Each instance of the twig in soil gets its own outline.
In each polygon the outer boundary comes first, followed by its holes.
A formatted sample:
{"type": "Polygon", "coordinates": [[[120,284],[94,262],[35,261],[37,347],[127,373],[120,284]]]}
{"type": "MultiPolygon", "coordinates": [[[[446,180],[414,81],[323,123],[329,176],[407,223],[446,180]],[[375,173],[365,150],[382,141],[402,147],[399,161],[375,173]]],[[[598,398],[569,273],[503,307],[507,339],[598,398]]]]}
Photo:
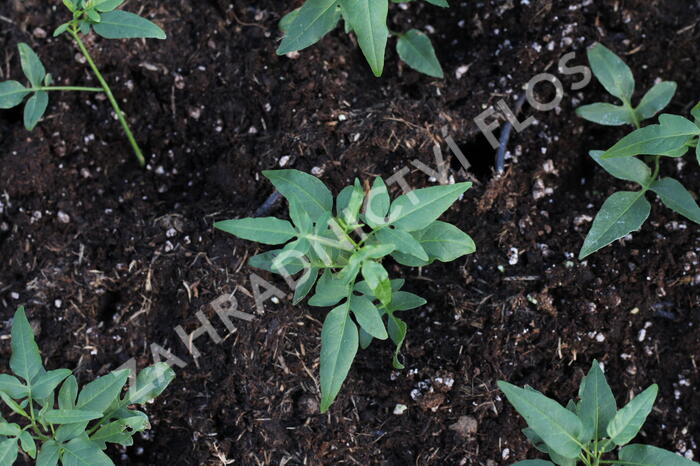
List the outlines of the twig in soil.
{"type": "MultiPolygon", "coordinates": [[[[505,160],[505,156],[512,129],[512,123],[508,120],[504,126],[499,139],[499,146],[496,157],[495,166],[497,174],[502,174],[504,170],[505,160]]],[[[515,117],[519,114],[525,102],[526,94],[524,93],[516,102],[514,113],[515,117]]]]}
{"type": "Polygon", "coordinates": [[[281,199],[281,194],[275,190],[255,212],[252,217],[260,217],[268,215],[281,199]]]}

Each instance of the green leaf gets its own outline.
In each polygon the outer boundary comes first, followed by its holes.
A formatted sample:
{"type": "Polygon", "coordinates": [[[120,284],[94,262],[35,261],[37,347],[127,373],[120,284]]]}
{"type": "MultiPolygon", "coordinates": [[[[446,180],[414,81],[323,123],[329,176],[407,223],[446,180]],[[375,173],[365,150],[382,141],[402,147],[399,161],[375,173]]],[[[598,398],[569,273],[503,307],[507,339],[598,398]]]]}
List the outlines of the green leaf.
{"type": "Polygon", "coordinates": [[[391,287],[391,282],[387,279],[382,280],[376,288],[372,290],[377,299],[379,300],[382,305],[387,306],[391,303],[393,291],[391,287]]]}
{"type": "Polygon", "coordinates": [[[407,325],[404,321],[390,313],[388,315],[387,328],[389,336],[396,346],[394,353],[393,352],[392,364],[395,369],[404,369],[405,367],[399,360],[398,356],[405,340],[407,332],[407,325]]]}
{"type": "Polygon", "coordinates": [[[293,304],[295,305],[302,301],[308,294],[313,287],[318,277],[319,272],[319,268],[309,267],[305,272],[298,280],[294,291],[293,304]]]}
{"type": "Polygon", "coordinates": [[[382,340],[388,339],[388,335],[379,311],[375,305],[367,298],[363,296],[352,296],[350,300],[350,310],[353,312],[360,327],[373,337],[382,340]]]}
{"type": "Polygon", "coordinates": [[[58,399],[59,409],[73,409],[75,405],[78,394],[78,384],[75,376],[69,376],[63,383],[59,392],[58,399]]]}
{"type": "Polygon", "coordinates": [[[665,450],[656,447],[638,444],[633,444],[624,447],[620,450],[619,457],[622,466],[697,466],[698,463],[692,461],[672,452],[665,450]]]}
{"type": "Polygon", "coordinates": [[[18,424],[12,423],[0,422],[0,436],[19,436],[22,432],[22,430],[18,424]]]}
{"type": "Polygon", "coordinates": [[[16,438],[11,438],[0,441],[0,464],[5,465],[12,465],[17,458],[18,454],[18,447],[16,438]]]}
{"type": "Polygon", "coordinates": [[[358,215],[364,199],[364,191],[358,179],[355,179],[354,185],[346,187],[338,196],[336,204],[336,209],[337,215],[343,219],[347,225],[352,226],[356,224],[358,220],[358,215]]]}
{"type": "Polygon", "coordinates": [[[90,32],[91,24],[87,21],[83,20],[78,22],[78,24],[80,32],[84,35],[88,35],[90,32]]]}
{"type": "Polygon", "coordinates": [[[86,421],[81,423],[65,424],[59,426],[54,436],[55,440],[61,443],[74,439],[74,438],[83,437],[90,421],[86,421]]]}
{"type": "Polygon", "coordinates": [[[64,410],[60,409],[58,410],[50,410],[44,415],[44,419],[49,423],[62,425],[63,424],[70,424],[79,423],[101,418],[103,413],[100,411],[95,411],[78,409],[72,410],[64,410]]]}
{"type": "Polygon", "coordinates": [[[660,155],[674,157],[679,157],[685,154],[688,148],[682,149],[694,136],[700,135],[700,128],[688,120],[678,115],[662,114],[659,119],[660,124],[647,126],[630,133],[619,141],[611,148],[604,153],[602,157],[604,159],[619,157],[627,157],[637,155],[660,155]]]}
{"type": "Polygon", "coordinates": [[[281,249],[269,251],[252,257],[248,261],[248,265],[273,273],[280,273],[282,265],[285,268],[286,272],[293,275],[304,269],[305,265],[301,259],[287,254],[282,262],[283,263],[275,262],[275,259],[284,251],[281,249]]]}
{"type": "Polygon", "coordinates": [[[36,53],[32,50],[30,46],[25,43],[19,43],[18,46],[20,57],[21,67],[25,75],[33,87],[40,87],[44,78],[46,75],[46,71],[44,66],[36,53]]]}
{"type": "Polygon", "coordinates": [[[674,82],[667,81],[665,82],[661,82],[653,86],[645,95],[636,109],[636,111],[639,116],[640,120],[644,120],[652,118],[667,106],[671,101],[677,90],[677,84],[674,82]]]}
{"type": "Polygon", "coordinates": [[[621,408],[609,423],[607,427],[607,434],[614,443],[619,446],[625,445],[635,437],[641,428],[652,409],[655,400],[658,393],[658,385],[652,385],[634,398],[625,406],[621,408]]]}
{"type": "Polygon", "coordinates": [[[593,440],[598,440],[605,437],[607,425],[617,412],[617,405],[613,394],[599,365],[598,361],[594,360],[590,370],[582,382],[580,395],[581,401],[579,411],[579,417],[588,428],[592,435],[593,440]]]}
{"type": "Polygon", "coordinates": [[[359,330],[359,342],[360,346],[363,350],[368,348],[373,340],[373,337],[368,333],[361,328],[359,330]]]}
{"type": "Polygon", "coordinates": [[[412,68],[417,71],[436,78],[444,78],[444,73],[431,42],[427,35],[415,29],[412,29],[404,34],[399,36],[396,47],[399,57],[412,68]]]}
{"type": "Polygon", "coordinates": [[[412,293],[403,291],[397,291],[392,294],[392,298],[388,308],[391,311],[404,311],[420,307],[426,304],[426,300],[412,293]]]}
{"type": "Polygon", "coordinates": [[[374,291],[379,286],[382,281],[388,280],[388,273],[384,267],[380,264],[376,262],[372,261],[367,261],[362,264],[362,274],[368,285],[370,290],[374,291]]]}
{"type": "Polygon", "coordinates": [[[550,450],[566,458],[576,458],[580,453],[582,447],[578,439],[583,429],[581,421],[577,416],[553,400],[536,391],[523,389],[499,380],[498,386],[504,393],[508,400],[525,419],[529,427],[542,438],[550,450]]]}
{"type": "Polygon", "coordinates": [[[115,10],[103,14],[99,23],[93,25],[95,33],[107,39],[142,38],[166,39],[166,34],[161,28],[149,20],[132,13],[120,10],[115,10]]]}
{"type": "Polygon", "coordinates": [[[606,90],[612,95],[619,98],[624,101],[629,101],[634,93],[635,83],[631,69],[617,55],[601,44],[598,43],[588,49],[587,54],[593,73],[606,90]]]}
{"type": "Polygon", "coordinates": [[[316,177],[297,170],[290,169],[284,170],[262,171],[263,175],[268,178],[280,193],[291,202],[295,202],[304,207],[308,215],[313,219],[319,218],[325,213],[332,213],[333,199],[331,194],[327,187],[316,177]]]}
{"type": "Polygon", "coordinates": [[[613,194],[607,199],[594,219],[593,224],[585,240],[579,255],[580,260],[634,231],[638,230],[650,215],[651,206],[644,196],[644,191],[636,192],[621,191],[613,194]]]}
{"type": "Polygon", "coordinates": [[[620,126],[626,124],[633,125],[635,121],[633,113],[629,107],[619,106],[607,103],[595,103],[593,104],[581,106],[576,109],[576,114],[583,119],[599,124],[609,126],[620,126]]]}
{"type": "Polygon", "coordinates": [[[128,393],[125,399],[130,404],[143,404],[152,401],[162,393],[172,381],[175,377],[175,373],[169,365],[165,363],[157,363],[140,371],[133,386],[129,388],[128,393]]]}
{"type": "Polygon", "coordinates": [[[680,182],[672,178],[667,177],[655,181],[649,188],[657,194],[658,194],[662,202],[668,207],[674,211],[684,216],[694,222],[700,224],[700,208],[690,193],[680,182]]]}
{"type": "Polygon", "coordinates": [[[320,407],[322,413],[326,412],[336,397],[348,373],[358,349],[358,333],[357,328],[350,318],[349,313],[349,307],[346,303],[335,308],[329,312],[324,322],[321,336],[320,379],[322,397],[320,407]]]}
{"type": "Polygon", "coordinates": [[[284,33],[288,33],[290,27],[298,15],[301,8],[297,8],[282,17],[278,24],[278,28],[284,33]]]}
{"type": "Polygon", "coordinates": [[[296,228],[299,232],[303,234],[307,233],[311,233],[313,228],[313,222],[309,216],[305,211],[303,206],[296,202],[289,202],[289,211],[290,217],[296,228]]]}
{"type": "Polygon", "coordinates": [[[428,262],[429,258],[421,243],[409,233],[398,229],[393,229],[388,226],[377,231],[376,236],[379,241],[383,244],[393,244],[396,251],[415,257],[422,261],[428,262]]]}
{"type": "Polygon", "coordinates": [[[96,10],[104,13],[112,11],[119,7],[126,0],[93,0],[93,5],[96,10]]]}
{"type": "Polygon", "coordinates": [[[21,104],[25,96],[30,93],[23,85],[16,81],[11,80],[9,81],[0,82],[0,109],[9,109],[21,104]]]}
{"type": "Polygon", "coordinates": [[[428,3],[441,7],[445,8],[449,7],[447,0],[426,0],[428,3]]]}
{"type": "Polygon", "coordinates": [[[477,247],[471,237],[452,224],[440,221],[435,221],[420,233],[419,241],[431,260],[438,260],[442,262],[450,262],[462,256],[474,253],[477,247]]]}
{"type": "MultiPolygon", "coordinates": [[[[281,28],[286,27],[285,35],[276,53],[282,55],[292,52],[301,50],[314,44],[329,32],[336,27],[339,20],[341,12],[338,4],[338,0],[306,0],[288,25],[280,23],[281,28]]],[[[282,21],[288,21],[285,16],[282,21]]]]}
{"type": "Polygon", "coordinates": [[[349,295],[349,289],[348,284],[345,280],[340,280],[334,277],[330,269],[326,269],[317,283],[315,294],[309,299],[308,304],[312,306],[321,307],[331,306],[336,304],[349,295]]]}
{"type": "Polygon", "coordinates": [[[389,32],[387,25],[388,5],[388,0],[340,0],[344,18],[349,22],[357,37],[361,49],[375,76],[379,77],[383,73],[385,53],[389,32]]]}
{"type": "Polygon", "coordinates": [[[16,413],[24,417],[28,417],[27,413],[23,410],[21,406],[12,399],[9,395],[2,391],[0,391],[0,397],[11,410],[16,413]]]}
{"type": "Polygon", "coordinates": [[[388,213],[390,205],[390,200],[387,188],[384,182],[380,177],[376,177],[371,188],[369,193],[368,193],[364,218],[368,225],[373,228],[377,228],[379,225],[383,225],[386,221],[386,217],[388,213]]]}
{"type": "Polygon", "coordinates": [[[29,98],[24,108],[24,125],[27,130],[32,131],[43,116],[48,106],[49,100],[47,91],[38,91],[29,98]]]}
{"type": "Polygon", "coordinates": [[[50,370],[38,378],[34,383],[32,387],[32,397],[35,399],[44,399],[50,396],[58,385],[66,378],[71,375],[71,371],[67,369],[50,370]]]}
{"type": "Polygon", "coordinates": [[[92,8],[88,8],[90,9],[85,10],[85,12],[90,21],[95,22],[93,23],[98,23],[101,21],[101,17],[99,13],[94,9],[92,8]]]}
{"type": "Polygon", "coordinates": [[[12,339],[11,343],[12,353],[10,360],[10,366],[13,372],[24,379],[31,388],[30,382],[39,372],[43,371],[43,366],[37,344],[35,342],[33,332],[25,313],[24,307],[20,307],[16,312],[14,316],[11,333],[12,339]]]}
{"type": "Polygon", "coordinates": [[[114,466],[114,464],[100,449],[98,445],[85,438],[76,438],[63,446],[64,450],[62,458],[62,462],[63,466],[114,466]]]}
{"type": "Polygon", "coordinates": [[[405,231],[414,231],[421,230],[427,227],[445,211],[465,192],[473,185],[469,181],[452,185],[430,187],[416,190],[398,197],[391,205],[389,216],[389,223],[405,231]]]}
{"type": "Polygon", "coordinates": [[[76,409],[90,411],[105,412],[118,397],[129,376],[129,370],[126,369],[118,371],[114,371],[96,379],[83,387],[79,394],[76,406],[76,409]]]}
{"type": "Polygon", "coordinates": [[[53,37],[55,38],[64,33],[69,29],[70,25],[70,23],[63,23],[65,24],[61,24],[58,28],[57,27],[53,33],[53,37]]]}
{"type": "Polygon", "coordinates": [[[29,394],[29,390],[27,386],[23,384],[16,377],[6,374],[0,374],[0,391],[7,393],[11,398],[18,399],[26,398],[29,394]]]}
{"type": "Polygon", "coordinates": [[[63,3],[69,11],[74,12],[76,9],[76,5],[70,0],[63,0],[63,3]]]}
{"type": "Polygon", "coordinates": [[[40,451],[37,457],[36,462],[36,466],[55,466],[58,464],[60,453],[60,448],[57,443],[53,439],[43,443],[40,451]]]}
{"type": "Polygon", "coordinates": [[[604,151],[590,151],[589,154],[592,159],[607,172],[618,179],[635,182],[643,186],[647,185],[651,177],[651,170],[648,165],[635,157],[603,159],[604,151]]]}
{"type": "Polygon", "coordinates": [[[98,445],[102,449],[106,449],[106,443],[111,443],[120,444],[125,446],[129,446],[134,443],[130,433],[125,432],[127,427],[122,421],[116,421],[108,424],[104,425],[90,437],[90,440],[98,445]]]}
{"type": "Polygon", "coordinates": [[[32,459],[36,458],[36,444],[31,434],[27,431],[23,431],[19,437],[20,443],[22,450],[29,455],[32,459]]]}
{"type": "Polygon", "coordinates": [[[272,217],[267,217],[263,218],[248,218],[222,221],[214,223],[214,228],[236,236],[240,238],[265,244],[274,245],[285,243],[295,236],[296,232],[290,222],[272,217]]]}

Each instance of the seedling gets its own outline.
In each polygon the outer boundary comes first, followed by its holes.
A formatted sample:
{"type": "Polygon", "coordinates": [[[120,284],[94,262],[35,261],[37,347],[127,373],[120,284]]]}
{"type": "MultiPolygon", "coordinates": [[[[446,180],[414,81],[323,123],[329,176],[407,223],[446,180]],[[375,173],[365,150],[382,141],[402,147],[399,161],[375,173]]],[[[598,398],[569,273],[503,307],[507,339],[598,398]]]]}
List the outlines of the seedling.
{"type": "Polygon", "coordinates": [[[45,370],[33,333],[24,310],[21,306],[15,314],[12,325],[10,367],[15,375],[0,374],[0,397],[20,423],[6,421],[0,414],[0,465],[14,465],[20,449],[36,461],[37,466],[54,466],[60,462],[65,466],[88,465],[115,465],[104,452],[107,443],[129,446],[133,444],[133,435],[150,428],[148,417],[145,413],[130,409],[129,405],[138,405],[150,402],[162,393],[175,376],[168,364],[160,363],[142,370],[138,375],[135,383],[124,395],[120,395],[129,375],[129,369],[114,371],[91,382],[79,389],[77,381],[68,369],[45,370]]]}
{"type": "Polygon", "coordinates": [[[69,91],[102,92],[106,95],[141,166],[145,165],[145,160],[121,109],[110,88],[81,39],[81,35],[88,35],[92,27],[97,35],[107,39],[138,38],[150,38],[165,39],[166,35],[162,29],[147,19],[126,11],[116,10],[125,0],[63,0],[63,3],[73,16],[72,20],[58,27],[54,33],[54,37],[64,34],[71,36],[99,83],[102,87],[54,86],[51,74],[47,74],[45,68],[37,54],[25,42],[18,45],[22,69],[30,84],[26,87],[14,80],[0,82],[0,108],[6,109],[18,106],[31,94],[24,107],[24,125],[31,132],[48,108],[48,91],[69,91]]]}
{"type": "MultiPolygon", "coordinates": [[[[659,178],[661,157],[678,158],[684,156],[691,147],[697,147],[700,133],[700,103],[691,112],[694,118],[694,123],[681,116],[669,114],[660,115],[658,124],[641,127],[641,122],[653,117],[669,104],[676,90],[676,84],[672,82],[659,82],[647,93],[636,108],[630,103],[636,85],[630,68],[615,54],[599,43],[588,50],[588,57],[593,73],[608,92],[622,101],[622,105],[599,103],[580,107],[577,111],[578,115],[588,120],[605,125],[631,125],[636,129],[606,151],[590,151],[591,158],[607,172],[620,180],[636,183],[642,187],[639,191],[620,191],[611,195],[604,203],[594,220],[579,255],[580,260],[634,231],[638,230],[649,217],[651,205],[646,198],[648,190],[656,193],[664,205],[700,225],[700,208],[688,190],[676,179],[668,177],[659,178]],[[644,160],[638,159],[639,154],[646,156],[644,160]]],[[[699,163],[700,149],[696,149],[699,163]]]]}
{"type": "MultiPolygon", "coordinates": [[[[314,44],[336,27],[342,17],[344,22],[346,35],[354,31],[361,49],[375,76],[379,77],[383,74],[386,46],[390,35],[398,37],[396,49],[401,60],[415,70],[433,77],[443,78],[444,74],[429,38],[423,33],[415,29],[402,33],[390,31],[387,25],[387,20],[390,3],[404,3],[413,0],[306,0],[302,6],[283,17],[279,25],[285,35],[277,51],[278,55],[299,51],[314,44]]],[[[445,8],[450,7],[446,0],[424,0],[434,5],[445,8]]]]}
{"type": "Polygon", "coordinates": [[[283,275],[294,288],[293,304],[298,304],[315,286],[315,292],[308,302],[310,306],[334,307],[326,316],[321,335],[320,380],[322,413],[327,411],[339,392],[360,345],[365,350],[375,338],[382,340],[391,339],[396,346],[392,365],[400,370],[399,352],[406,336],[407,324],[399,317],[399,313],[422,306],[427,301],[414,294],[401,290],[404,280],[391,280],[381,261],[389,256],[402,265],[418,267],[428,265],[435,261],[448,262],[475,251],[475,245],[470,237],[453,225],[437,220],[472,184],[464,183],[419,189],[400,196],[391,203],[385,183],[378,177],[366,194],[358,180],[341,191],[334,202],[330,191],[318,178],[296,170],[277,170],[262,172],[288,201],[291,222],[271,217],[231,220],[215,223],[216,228],[244,239],[271,245],[287,244],[282,248],[256,255],[248,261],[252,266],[283,275]],[[290,276],[302,273],[299,279],[294,281],[290,276]]]}
{"type": "Polygon", "coordinates": [[[524,417],[529,426],[522,431],[536,449],[548,455],[551,461],[539,460],[518,461],[514,466],[574,466],[578,464],[589,466],[598,466],[606,464],[618,464],[622,466],[690,466],[699,464],[672,452],[651,446],[639,444],[629,444],[637,435],[651,411],[658,392],[658,385],[652,385],[618,410],[615,398],[597,361],[593,361],[592,367],[579,386],[579,402],[569,401],[566,408],[530,387],[521,388],[502,381],[497,384],[514,408],[524,417]],[[617,447],[622,447],[617,454],[618,460],[607,459],[617,447]]]}

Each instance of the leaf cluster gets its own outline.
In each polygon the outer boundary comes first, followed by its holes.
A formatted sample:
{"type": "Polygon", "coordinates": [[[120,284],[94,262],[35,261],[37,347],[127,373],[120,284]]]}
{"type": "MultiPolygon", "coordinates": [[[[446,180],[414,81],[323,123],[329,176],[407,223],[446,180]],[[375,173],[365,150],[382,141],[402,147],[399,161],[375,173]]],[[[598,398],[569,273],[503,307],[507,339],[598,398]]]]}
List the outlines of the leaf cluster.
{"type": "MultiPolygon", "coordinates": [[[[389,30],[387,21],[390,3],[405,3],[414,0],[306,0],[302,6],[283,17],[279,25],[284,37],[276,53],[280,55],[301,50],[314,44],[336,27],[342,17],[346,33],[354,32],[360,47],[375,76],[382,76],[386,50],[389,35],[397,36],[396,50],[401,60],[415,70],[433,77],[443,78],[444,74],[429,37],[414,28],[404,33],[396,33],[389,30]]],[[[424,0],[434,5],[445,8],[449,7],[447,0],[424,0]]]]}
{"type": "Polygon", "coordinates": [[[73,19],[57,28],[54,33],[54,37],[66,32],[77,31],[84,35],[89,34],[91,27],[96,34],[107,39],[144,38],[166,39],[166,34],[162,29],[151,21],[136,14],[116,9],[126,1],[124,0],[63,0],[64,5],[73,15],[73,19]]]}
{"type": "MultiPolygon", "coordinates": [[[[700,135],[700,103],[691,111],[694,122],[678,115],[663,114],[658,118],[659,123],[641,127],[643,121],[652,118],[669,104],[676,90],[676,82],[660,82],[647,92],[636,107],[631,104],[636,82],[630,69],[616,54],[600,44],[596,44],[587,51],[592,71],[598,80],[609,93],[620,100],[622,104],[599,103],[583,106],[577,109],[577,114],[590,121],[611,126],[630,124],[636,129],[605,151],[590,151],[589,156],[607,172],[616,178],[638,184],[641,188],[636,191],[620,191],[611,195],[604,203],[594,220],[579,255],[582,259],[634,231],[638,230],[649,217],[651,206],[645,195],[648,191],[654,192],[664,205],[694,222],[700,224],[700,208],[689,191],[676,179],[669,177],[659,177],[661,157],[676,158],[684,156],[692,146],[697,148],[700,135]]],[[[698,159],[700,163],[700,149],[696,149],[698,159]]]]}
{"type": "Polygon", "coordinates": [[[497,384],[508,400],[529,425],[522,431],[537,450],[548,455],[551,461],[539,460],[518,461],[514,466],[574,466],[578,464],[589,466],[598,466],[602,464],[618,464],[622,466],[690,466],[698,464],[672,452],[648,445],[629,444],[637,435],[651,411],[658,392],[657,385],[650,386],[619,410],[615,398],[597,361],[593,361],[591,369],[581,382],[577,402],[571,400],[565,407],[530,387],[521,388],[502,381],[497,384]],[[620,447],[617,460],[609,460],[604,457],[620,447]]]}
{"type": "Polygon", "coordinates": [[[391,201],[382,178],[376,178],[366,193],[359,180],[342,190],[334,200],[329,189],[316,177],[296,170],[277,170],[262,172],[288,201],[291,221],[274,218],[248,218],[216,222],[215,228],[244,239],[270,245],[285,246],[252,257],[249,262],[252,266],[286,276],[301,275],[296,281],[293,301],[296,305],[315,289],[308,302],[311,306],[334,307],[326,316],[321,335],[320,381],[322,397],[321,410],[325,412],[338,394],[359,347],[367,348],[375,338],[381,340],[391,339],[396,346],[393,359],[394,368],[403,368],[398,356],[406,335],[407,325],[399,316],[401,312],[422,306],[426,300],[401,289],[404,280],[391,280],[382,261],[389,256],[401,265],[424,266],[436,261],[448,262],[475,251],[475,244],[468,235],[451,224],[437,220],[472,184],[466,183],[420,189],[402,195],[391,201]]]}
{"type": "Polygon", "coordinates": [[[133,444],[133,435],[150,427],[147,415],[140,411],[130,409],[129,406],[148,403],[161,394],[175,376],[168,364],[160,363],[142,370],[138,375],[135,384],[121,397],[121,393],[129,375],[129,369],[114,371],[91,382],[81,388],[69,369],[45,370],[24,309],[20,307],[13,318],[10,367],[14,375],[0,374],[0,398],[19,421],[11,422],[0,416],[0,465],[11,465],[18,458],[19,448],[36,461],[37,466],[54,466],[60,463],[65,466],[93,466],[114,464],[104,452],[108,443],[129,446],[133,444]]]}

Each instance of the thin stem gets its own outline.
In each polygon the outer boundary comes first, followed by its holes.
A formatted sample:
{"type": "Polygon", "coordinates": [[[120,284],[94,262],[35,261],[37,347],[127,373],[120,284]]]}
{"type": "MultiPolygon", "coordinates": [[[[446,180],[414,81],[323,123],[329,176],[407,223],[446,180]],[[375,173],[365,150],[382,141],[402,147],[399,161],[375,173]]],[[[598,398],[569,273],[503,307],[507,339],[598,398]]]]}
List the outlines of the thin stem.
{"type": "Polygon", "coordinates": [[[119,121],[126,135],[141,166],[145,166],[145,159],[130,129],[122,111],[109,86],[97,67],[87,49],[78,34],[76,25],[75,24],[68,30],[75,41],[103,89],[116,114],[119,121]]]}
{"type": "Polygon", "coordinates": [[[26,90],[31,92],[44,91],[50,92],[51,91],[67,91],[90,92],[104,92],[103,88],[88,87],[74,86],[42,86],[40,87],[27,88],[26,90]]]}
{"type": "Polygon", "coordinates": [[[638,114],[632,106],[630,101],[626,99],[623,99],[624,106],[626,107],[632,116],[633,120],[633,123],[636,129],[640,129],[641,125],[638,114]]]}

